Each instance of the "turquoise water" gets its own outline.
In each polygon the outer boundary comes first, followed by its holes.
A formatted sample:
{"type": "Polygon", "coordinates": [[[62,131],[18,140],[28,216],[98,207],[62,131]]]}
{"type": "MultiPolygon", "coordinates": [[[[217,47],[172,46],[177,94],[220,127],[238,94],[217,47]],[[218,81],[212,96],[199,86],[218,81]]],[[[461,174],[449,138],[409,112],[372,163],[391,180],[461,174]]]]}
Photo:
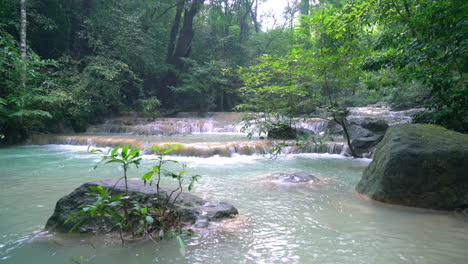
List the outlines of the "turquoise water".
{"type": "MultiPolygon", "coordinates": [[[[86,147],[77,147],[57,145],[0,148],[0,262],[20,264],[31,263],[73,263],[73,257],[83,256],[81,263],[201,263],[399,263],[466,263],[468,258],[468,218],[462,214],[428,211],[380,204],[365,200],[354,194],[354,188],[370,160],[353,160],[331,155],[291,155],[273,160],[258,156],[241,156],[230,158],[198,158],[180,157],[176,159],[188,163],[191,171],[204,176],[193,192],[206,200],[230,202],[239,209],[240,217],[214,225],[208,229],[197,231],[198,236],[184,239],[187,245],[187,255],[180,256],[174,241],[155,244],[146,240],[122,246],[119,240],[109,236],[95,237],[60,234],[50,234],[42,230],[58,199],[86,181],[118,177],[121,173],[117,167],[109,165],[93,171],[90,167],[98,158],[86,152],[86,147]],[[322,178],[322,185],[280,185],[266,175],[273,172],[307,172],[322,178]]],[[[130,177],[138,177],[148,169],[152,162],[148,156],[141,168],[130,172],[130,177]]]]}

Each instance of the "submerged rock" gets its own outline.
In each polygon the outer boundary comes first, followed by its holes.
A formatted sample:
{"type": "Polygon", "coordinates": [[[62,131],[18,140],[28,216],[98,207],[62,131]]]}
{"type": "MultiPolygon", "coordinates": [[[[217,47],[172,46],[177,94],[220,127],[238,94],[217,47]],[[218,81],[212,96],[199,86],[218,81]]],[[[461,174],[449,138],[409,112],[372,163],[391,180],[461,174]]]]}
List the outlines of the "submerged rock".
{"type": "Polygon", "coordinates": [[[273,173],[272,176],[277,180],[282,183],[315,183],[320,181],[320,179],[312,175],[305,173],[273,173]]]}
{"type": "MultiPolygon", "coordinates": [[[[125,185],[123,180],[110,179],[85,183],[76,189],[71,193],[61,198],[57,203],[53,214],[48,220],[46,226],[46,230],[61,232],[67,232],[80,220],[76,219],[65,224],[65,220],[80,210],[80,206],[94,203],[97,199],[95,195],[88,195],[93,192],[89,187],[100,185],[110,190],[112,195],[116,195],[125,191],[125,185]]],[[[204,226],[213,221],[217,221],[237,215],[238,211],[235,207],[227,203],[214,203],[206,201],[194,195],[187,193],[182,193],[176,203],[174,209],[180,212],[182,222],[187,225],[194,224],[200,226],[204,226]]],[[[156,187],[145,184],[140,180],[128,180],[128,194],[131,200],[144,205],[147,207],[155,206],[155,197],[156,187]]],[[[75,231],[82,233],[107,233],[111,231],[115,224],[113,220],[109,218],[91,218],[84,221],[75,231]]],[[[164,195],[170,193],[170,189],[160,188],[160,195],[164,195]]]]}
{"type": "Polygon", "coordinates": [[[375,200],[396,204],[425,208],[447,210],[451,210],[459,208],[467,208],[468,204],[468,135],[459,133],[435,126],[430,125],[404,124],[390,127],[378,146],[373,160],[364,172],[361,180],[355,189],[359,192],[366,195],[375,200]]]}

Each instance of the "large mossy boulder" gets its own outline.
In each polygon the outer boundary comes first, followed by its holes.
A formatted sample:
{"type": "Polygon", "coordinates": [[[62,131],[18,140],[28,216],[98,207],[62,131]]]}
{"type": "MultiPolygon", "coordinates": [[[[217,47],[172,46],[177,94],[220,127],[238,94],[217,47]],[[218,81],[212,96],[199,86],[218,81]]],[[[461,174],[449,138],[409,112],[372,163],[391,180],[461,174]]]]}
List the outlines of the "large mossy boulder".
{"type": "Polygon", "coordinates": [[[448,130],[438,126],[413,124],[394,125],[388,129],[382,141],[378,144],[374,158],[363,174],[362,178],[356,188],[358,192],[378,201],[402,205],[433,209],[450,210],[461,208],[467,208],[468,204],[468,135],[448,130]]]}
{"type": "MultiPolygon", "coordinates": [[[[124,180],[109,179],[85,183],[69,194],[61,198],[57,203],[53,214],[48,220],[45,228],[50,231],[63,232],[67,232],[80,220],[78,219],[64,223],[68,218],[80,210],[80,206],[94,203],[98,197],[89,194],[94,192],[89,187],[100,185],[105,188],[109,188],[111,195],[116,195],[125,191],[124,180]]],[[[194,195],[187,193],[182,193],[177,200],[172,209],[177,210],[180,214],[182,222],[187,225],[205,226],[210,222],[217,221],[237,215],[238,211],[235,207],[227,203],[215,203],[206,201],[194,195]]],[[[136,202],[148,208],[156,206],[157,199],[155,194],[156,190],[155,185],[144,184],[143,180],[134,180],[132,179],[128,181],[128,195],[131,202],[136,202]]],[[[88,219],[81,224],[75,231],[81,233],[108,233],[112,231],[116,223],[110,218],[101,218],[97,217],[88,219]]],[[[172,190],[162,188],[160,191],[160,196],[164,196],[172,190]]]]}

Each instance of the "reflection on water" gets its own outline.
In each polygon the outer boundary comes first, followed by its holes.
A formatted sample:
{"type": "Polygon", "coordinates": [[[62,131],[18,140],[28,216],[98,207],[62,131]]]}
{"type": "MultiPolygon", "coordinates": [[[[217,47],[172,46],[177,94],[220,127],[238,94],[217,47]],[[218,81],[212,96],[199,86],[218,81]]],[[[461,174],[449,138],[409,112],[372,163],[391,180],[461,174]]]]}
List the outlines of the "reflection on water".
{"type": "MultiPolygon", "coordinates": [[[[292,155],[272,160],[257,156],[246,156],[203,158],[177,157],[180,161],[187,162],[192,171],[204,176],[193,192],[207,200],[231,202],[239,209],[241,216],[215,225],[205,230],[198,230],[198,236],[186,239],[187,253],[185,257],[180,256],[174,241],[167,241],[156,244],[146,241],[130,243],[123,247],[119,241],[110,236],[98,237],[48,234],[40,231],[51,214],[58,199],[86,181],[116,177],[121,172],[114,166],[102,167],[94,171],[89,168],[98,158],[85,152],[86,147],[40,146],[0,148],[0,263],[72,263],[72,257],[82,256],[85,263],[241,263],[466,263],[468,239],[468,218],[462,214],[428,211],[380,204],[367,201],[354,194],[354,188],[369,160],[353,160],[334,155],[320,155],[314,154],[292,155]],[[304,184],[295,186],[276,184],[258,184],[266,179],[261,177],[272,172],[304,172],[328,179],[325,185],[304,184]]],[[[149,168],[152,162],[149,156],[138,171],[130,171],[130,177],[137,177],[149,168]]]]}

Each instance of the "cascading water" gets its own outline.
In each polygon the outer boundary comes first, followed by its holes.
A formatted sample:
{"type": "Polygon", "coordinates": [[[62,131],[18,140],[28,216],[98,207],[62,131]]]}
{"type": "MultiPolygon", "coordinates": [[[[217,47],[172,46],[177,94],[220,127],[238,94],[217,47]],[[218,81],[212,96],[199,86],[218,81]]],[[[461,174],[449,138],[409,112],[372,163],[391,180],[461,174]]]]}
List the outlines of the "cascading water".
{"type": "Polygon", "coordinates": [[[329,120],[324,119],[313,118],[309,119],[306,119],[302,121],[296,122],[293,126],[297,129],[302,129],[316,134],[320,133],[324,131],[324,129],[329,121],[329,120]]]}
{"type": "MultiPolygon", "coordinates": [[[[86,133],[78,134],[54,135],[33,135],[29,144],[38,145],[56,144],[79,145],[93,145],[99,147],[109,147],[126,144],[137,146],[142,149],[147,145],[162,144],[168,142],[181,143],[186,146],[177,153],[177,155],[206,157],[218,155],[228,157],[237,154],[245,155],[266,154],[272,146],[279,143],[285,143],[287,147],[283,148],[285,153],[323,153],[347,155],[347,149],[341,136],[327,137],[329,141],[316,145],[309,146],[305,148],[297,147],[294,141],[281,142],[279,141],[265,140],[255,137],[249,140],[246,135],[240,132],[242,124],[233,125],[242,118],[240,113],[197,113],[183,112],[174,117],[168,118],[160,118],[140,117],[135,114],[131,114],[106,120],[103,124],[91,126],[86,133]]],[[[370,117],[384,120],[391,125],[411,121],[411,111],[395,112],[385,108],[360,107],[362,108],[350,108],[348,119],[370,117]]],[[[293,124],[295,128],[315,134],[322,134],[326,131],[329,120],[318,118],[310,118],[297,121],[293,124]]]]}
{"type": "Polygon", "coordinates": [[[349,114],[348,118],[365,118],[367,117],[384,120],[388,125],[393,125],[403,123],[409,123],[412,121],[412,117],[415,113],[423,111],[425,109],[414,109],[399,111],[393,111],[389,108],[381,107],[351,107],[347,109],[349,110],[349,114]]]}
{"type": "Polygon", "coordinates": [[[182,134],[205,133],[239,133],[240,127],[233,125],[233,122],[240,118],[240,115],[235,113],[208,113],[206,117],[200,117],[194,114],[190,118],[190,113],[179,113],[180,117],[168,118],[145,118],[130,116],[126,116],[108,119],[103,124],[91,126],[86,133],[89,134],[107,134],[111,133],[122,134],[151,135],[169,135],[182,134]]]}

